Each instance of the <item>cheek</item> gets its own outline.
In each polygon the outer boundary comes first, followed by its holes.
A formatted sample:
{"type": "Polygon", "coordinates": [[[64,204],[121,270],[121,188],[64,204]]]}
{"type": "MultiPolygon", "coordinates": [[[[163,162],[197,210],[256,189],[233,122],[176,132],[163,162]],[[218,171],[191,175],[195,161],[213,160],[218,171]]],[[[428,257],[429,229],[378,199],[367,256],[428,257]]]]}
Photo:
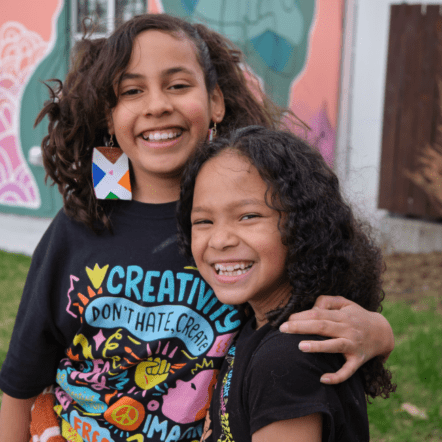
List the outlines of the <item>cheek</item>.
{"type": "Polygon", "coordinates": [[[204,248],[202,239],[202,235],[196,233],[192,233],[191,244],[191,248],[192,254],[197,265],[200,261],[201,262],[204,251],[204,248]]]}
{"type": "Polygon", "coordinates": [[[129,133],[130,131],[131,120],[133,119],[133,112],[131,112],[127,109],[123,108],[113,113],[113,119],[115,127],[115,130],[121,134],[125,135],[129,133]]]}
{"type": "Polygon", "coordinates": [[[278,266],[284,265],[286,260],[287,254],[287,248],[282,243],[281,236],[279,232],[275,234],[269,234],[264,241],[261,242],[260,249],[261,253],[266,257],[266,259],[273,263],[275,267],[278,266]]]}
{"type": "Polygon", "coordinates": [[[191,122],[197,127],[204,128],[206,131],[206,125],[208,130],[210,116],[209,115],[209,111],[208,102],[207,105],[204,101],[204,97],[199,97],[199,99],[188,102],[183,103],[182,106],[183,111],[188,117],[191,122]]]}

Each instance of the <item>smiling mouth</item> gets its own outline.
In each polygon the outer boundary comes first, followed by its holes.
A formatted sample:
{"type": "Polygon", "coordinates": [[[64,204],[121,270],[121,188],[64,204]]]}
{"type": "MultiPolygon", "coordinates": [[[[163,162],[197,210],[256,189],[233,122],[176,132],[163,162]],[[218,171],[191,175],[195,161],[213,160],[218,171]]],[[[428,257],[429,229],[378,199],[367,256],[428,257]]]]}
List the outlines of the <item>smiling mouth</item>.
{"type": "Polygon", "coordinates": [[[182,130],[172,129],[168,130],[152,131],[147,131],[141,134],[141,137],[146,141],[162,141],[171,140],[177,138],[182,135],[182,130]]]}
{"type": "Polygon", "coordinates": [[[238,276],[247,273],[252,267],[254,263],[252,262],[248,262],[250,263],[240,263],[233,265],[226,265],[220,264],[218,263],[214,265],[215,270],[218,275],[225,276],[238,276]]]}

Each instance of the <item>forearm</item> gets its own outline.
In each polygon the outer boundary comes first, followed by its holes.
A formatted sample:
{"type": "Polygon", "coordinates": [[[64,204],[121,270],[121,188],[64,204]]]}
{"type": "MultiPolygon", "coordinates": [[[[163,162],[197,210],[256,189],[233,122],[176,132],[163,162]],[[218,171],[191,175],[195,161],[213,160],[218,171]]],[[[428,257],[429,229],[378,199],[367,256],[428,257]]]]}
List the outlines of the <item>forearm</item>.
{"type": "Polygon", "coordinates": [[[377,333],[374,334],[375,344],[375,348],[379,349],[379,355],[383,357],[384,362],[387,360],[394,348],[395,343],[393,331],[388,321],[385,317],[378,313],[373,313],[376,323],[376,327],[373,328],[377,333]]]}
{"type": "Polygon", "coordinates": [[[30,438],[30,433],[31,409],[32,405],[35,400],[35,397],[28,399],[15,399],[3,393],[2,404],[0,412],[0,442],[28,442],[30,438]]]}

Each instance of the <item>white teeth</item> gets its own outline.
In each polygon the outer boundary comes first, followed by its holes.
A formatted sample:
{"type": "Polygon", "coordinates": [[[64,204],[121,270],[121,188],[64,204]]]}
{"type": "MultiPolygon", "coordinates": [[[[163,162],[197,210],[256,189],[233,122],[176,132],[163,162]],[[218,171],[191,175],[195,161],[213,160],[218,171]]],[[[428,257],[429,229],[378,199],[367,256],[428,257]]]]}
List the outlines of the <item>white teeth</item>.
{"type": "Polygon", "coordinates": [[[234,266],[230,265],[225,266],[221,264],[218,263],[214,265],[215,269],[219,275],[228,276],[237,276],[246,273],[253,265],[253,261],[248,264],[243,263],[239,264],[235,264],[234,266]]]}
{"type": "Polygon", "coordinates": [[[155,141],[171,139],[175,138],[181,135],[182,132],[176,132],[178,133],[170,132],[154,132],[156,133],[151,133],[148,135],[142,135],[143,139],[151,141],[155,141]]]}

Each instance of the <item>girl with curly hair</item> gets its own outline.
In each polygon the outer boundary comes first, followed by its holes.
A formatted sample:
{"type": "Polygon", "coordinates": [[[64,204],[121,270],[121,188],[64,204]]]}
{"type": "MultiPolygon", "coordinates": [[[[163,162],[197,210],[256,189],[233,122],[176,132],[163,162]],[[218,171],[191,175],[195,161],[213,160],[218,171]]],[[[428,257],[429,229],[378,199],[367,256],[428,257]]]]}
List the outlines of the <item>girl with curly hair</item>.
{"type": "MultiPolygon", "coordinates": [[[[264,96],[250,90],[244,77],[242,54],[225,38],[202,25],[193,25],[169,15],[140,15],[123,24],[108,39],[83,39],[73,51],[70,70],[64,82],[58,81],[36,122],[49,118],[48,134],[41,143],[46,174],[57,184],[65,202],[34,253],[9,349],[0,374],[0,388],[4,392],[0,420],[0,438],[3,442],[28,440],[30,410],[34,397],[48,387],[45,394],[38,397],[32,416],[43,420],[42,427],[33,421],[32,431],[40,429],[57,437],[92,441],[161,440],[194,440],[202,433],[202,422],[223,357],[245,317],[239,309],[221,304],[197,271],[177,251],[175,213],[183,167],[194,150],[206,140],[208,131],[226,135],[232,129],[255,123],[276,129],[285,114],[264,96]],[[47,410],[56,410],[58,421],[47,429],[47,410]],[[131,187],[132,200],[114,200],[117,196],[127,198],[131,187]]],[[[323,380],[338,382],[347,377],[362,363],[378,354],[388,355],[394,345],[390,325],[380,316],[345,300],[330,306],[330,298],[324,298],[316,304],[325,308],[295,317],[289,326],[291,332],[318,332],[334,338],[324,342],[312,341],[304,343],[312,351],[343,352],[348,362],[336,373],[329,373],[323,380]]]]}
{"type": "Polygon", "coordinates": [[[396,388],[391,382],[391,375],[379,357],[367,362],[349,380],[337,385],[325,385],[318,380],[322,373],[335,370],[341,363],[341,355],[310,354],[292,350],[304,339],[321,340],[319,336],[286,335],[277,329],[291,314],[311,308],[319,296],[338,294],[373,312],[379,311],[383,294],[381,286],[382,260],[380,251],[370,238],[368,227],[354,218],[350,207],[342,198],[337,177],[317,152],[292,134],[256,126],[236,130],[226,138],[220,138],[196,151],[183,174],[181,197],[178,207],[179,239],[186,256],[193,258],[202,276],[211,286],[220,302],[250,310],[249,318],[231,347],[221,369],[204,435],[206,441],[317,441],[369,441],[365,395],[388,397],[396,388]]]}

